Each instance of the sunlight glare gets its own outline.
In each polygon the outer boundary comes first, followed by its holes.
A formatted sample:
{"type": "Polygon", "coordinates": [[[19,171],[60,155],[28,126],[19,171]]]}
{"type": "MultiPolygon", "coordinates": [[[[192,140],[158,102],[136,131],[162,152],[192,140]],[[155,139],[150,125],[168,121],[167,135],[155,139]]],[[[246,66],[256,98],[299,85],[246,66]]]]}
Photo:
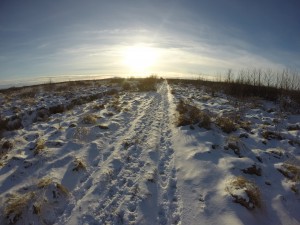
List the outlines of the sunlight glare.
{"type": "Polygon", "coordinates": [[[124,53],[124,61],[125,65],[129,67],[132,70],[138,72],[147,72],[145,71],[154,64],[157,59],[158,55],[156,50],[154,48],[142,46],[134,46],[126,48],[126,49],[124,53]]]}

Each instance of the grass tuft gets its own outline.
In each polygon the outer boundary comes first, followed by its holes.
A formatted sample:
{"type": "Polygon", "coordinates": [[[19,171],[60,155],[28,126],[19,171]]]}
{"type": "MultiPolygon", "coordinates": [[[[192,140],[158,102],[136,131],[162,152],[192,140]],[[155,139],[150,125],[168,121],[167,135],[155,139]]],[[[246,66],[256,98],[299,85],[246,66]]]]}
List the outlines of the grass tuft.
{"type": "Polygon", "coordinates": [[[285,162],[281,165],[281,167],[277,169],[280,173],[281,173],[287,178],[293,181],[298,182],[300,181],[300,166],[291,163],[285,162]]]}
{"type": "Polygon", "coordinates": [[[86,115],[82,118],[82,122],[85,124],[95,124],[97,121],[97,116],[96,116],[92,114],[88,114],[86,115]]]}
{"type": "Polygon", "coordinates": [[[4,209],[4,213],[6,217],[8,220],[9,224],[14,224],[20,220],[24,211],[30,207],[30,204],[32,200],[35,196],[35,192],[27,192],[29,193],[21,194],[12,194],[8,199],[6,202],[6,205],[4,209]]]}
{"type": "Polygon", "coordinates": [[[75,158],[74,163],[74,168],[72,169],[73,171],[86,170],[86,164],[79,158],[75,158]]]}
{"type": "Polygon", "coordinates": [[[234,131],[236,131],[237,128],[235,124],[231,118],[227,117],[218,117],[216,120],[216,124],[220,127],[222,131],[226,133],[230,133],[234,131]]]}
{"type": "Polygon", "coordinates": [[[38,139],[36,143],[36,145],[34,151],[34,155],[38,155],[39,154],[44,150],[45,146],[45,140],[43,139],[38,139]]]}
{"type": "Polygon", "coordinates": [[[252,182],[241,176],[239,176],[231,179],[228,184],[227,188],[226,188],[230,195],[234,198],[234,202],[238,203],[250,210],[252,210],[256,208],[261,208],[261,195],[258,187],[252,182]]]}
{"type": "Polygon", "coordinates": [[[44,188],[49,186],[53,181],[50,177],[45,177],[41,179],[40,179],[37,184],[37,187],[40,189],[44,188]]]}

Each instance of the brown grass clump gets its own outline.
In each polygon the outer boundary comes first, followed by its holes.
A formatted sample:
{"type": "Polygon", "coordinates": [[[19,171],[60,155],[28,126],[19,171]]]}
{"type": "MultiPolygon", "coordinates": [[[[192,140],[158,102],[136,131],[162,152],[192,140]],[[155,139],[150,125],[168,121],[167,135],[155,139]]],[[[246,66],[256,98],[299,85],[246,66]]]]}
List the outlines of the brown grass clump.
{"type": "Polygon", "coordinates": [[[115,98],[110,104],[110,106],[113,110],[117,112],[121,112],[122,108],[120,105],[119,98],[115,98]]]}
{"type": "Polygon", "coordinates": [[[82,119],[82,122],[85,124],[95,124],[97,121],[97,116],[90,114],[85,115],[82,119]]]}
{"type": "Polygon", "coordinates": [[[74,166],[73,171],[86,170],[86,164],[79,158],[75,158],[74,162],[74,166]]]}
{"type": "Polygon", "coordinates": [[[240,121],[239,124],[240,127],[248,132],[252,131],[251,130],[251,122],[249,121],[240,121]]]}
{"type": "Polygon", "coordinates": [[[62,104],[60,105],[58,105],[49,107],[49,113],[52,114],[62,113],[66,111],[64,110],[66,110],[64,105],[62,104]]]}
{"type": "Polygon", "coordinates": [[[229,150],[229,149],[233,150],[236,155],[241,158],[244,157],[241,154],[241,147],[243,146],[239,137],[232,135],[231,134],[228,138],[227,143],[226,147],[225,145],[224,148],[225,150],[229,150]]]}
{"type": "Polygon", "coordinates": [[[222,131],[226,133],[230,133],[234,131],[236,131],[237,128],[235,124],[231,119],[232,118],[226,117],[218,117],[216,120],[216,124],[220,127],[222,131]]]}
{"type": "Polygon", "coordinates": [[[23,128],[23,126],[22,121],[20,117],[16,115],[17,116],[14,116],[10,119],[6,121],[6,125],[5,129],[8,130],[15,130],[23,128]]]}
{"type": "Polygon", "coordinates": [[[41,189],[42,188],[48,187],[53,181],[50,177],[45,177],[41,179],[40,179],[37,184],[37,187],[41,189]]]}
{"type": "Polygon", "coordinates": [[[177,106],[176,110],[177,110],[179,114],[177,122],[177,126],[183,126],[197,124],[201,127],[205,128],[206,129],[210,129],[211,121],[209,114],[203,111],[202,111],[196,107],[187,103],[182,100],[181,99],[177,106]]]}
{"type": "Polygon", "coordinates": [[[156,91],[156,84],[157,84],[159,80],[157,76],[156,75],[152,75],[152,76],[145,78],[141,79],[137,85],[138,90],[143,92],[144,91],[156,91]]]}
{"type": "Polygon", "coordinates": [[[34,155],[40,154],[45,147],[45,140],[43,139],[38,139],[36,143],[36,145],[34,151],[34,155]]]}
{"type": "Polygon", "coordinates": [[[128,82],[123,82],[122,85],[122,89],[125,91],[129,91],[133,89],[132,85],[128,82]]]}
{"type": "Polygon", "coordinates": [[[281,140],[283,139],[281,135],[279,133],[271,131],[263,131],[262,133],[262,137],[268,140],[274,139],[281,140]]]}
{"type": "Polygon", "coordinates": [[[255,165],[252,165],[252,166],[245,169],[242,169],[243,172],[247,174],[255,175],[260,176],[262,175],[262,169],[259,167],[255,165]]]}
{"type": "Polygon", "coordinates": [[[277,169],[280,173],[281,173],[287,178],[291,180],[296,182],[300,181],[300,166],[291,163],[285,162],[281,165],[281,167],[277,169]]]}
{"type": "Polygon", "coordinates": [[[92,110],[93,109],[98,111],[99,109],[99,111],[105,108],[104,104],[95,104],[92,106],[92,110]]]}
{"type": "Polygon", "coordinates": [[[7,120],[3,118],[0,116],[0,136],[2,132],[7,129],[7,120]]]}
{"type": "Polygon", "coordinates": [[[21,218],[24,211],[30,207],[30,204],[32,200],[35,196],[35,193],[33,192],[27,192],[29,193],[21,194],[12,194],[8,199],[6,202],[6,206],[4,209],[4,213],[9,222],[9,224],[14,224],[21,218]]]}
{"type": "Polygon", "coordinates": [[[241,176],[237,177],[232,178],[228,184],[227,188],[226,188],[230,195],[234,198],[234,202],[238,203],[250,210],[261,207],[261,197],[259,189],[254,183],[241,176]],[[247,198],[241,194],[240,195],[241,192],[246,194],[247,198]]]}
{"type": "Polygon", "coordinates": [[[201,111],[200,117],[200,121],[199,126],[204,128],[208,130],[209,128],[210,130],[211,124],[211,118],[208,113],[202,112],[201,111]]]}
{"type": "Polygon", "coordinates": [[[12,149],[14,145],[13,142],[12,142],[8,140],[6,140],[2,145],[2,149],[4,150],[8,150],[12,149]]]}
{"type": "Polygon", "coordinates": [[[56,183],[56,188],[63,194],[67,196],[69,195],[69,191],[66,187],[59,183],[56,183]]]}
{"type": "MultiPolygon", "coordinates": [[[[62,197],[65,201],[69,194],[69,192],[64,186],[57,182],[54,182],[52,178],[44,177],[37,182],[36,186],[29,187],[21,189],[22,193],[17,192],[8,197],[6,201],[3,209],[4,209],[5,220],[6,224],[31,224],[30,222],[35,218],[43,224],[46,224],[47,216],[51,211],[64,206],[57,199],[62,197]]],[[[51,224],[54,222],[48,222],[51,224]]]]}
{"type": "Polygon", "coordinates": [[[177,126],[184,126],[198,123],[200,122],[200,118],[201,110],[196,107],[187,103],[186,103],[182,100],[180,100],[180,101],[177,105],[176,109],[179,113],[178,121],[177,122],[177,126]]]}
{"type": "Polygon", "coordinates": [[[300,130],[300,127],[297,123],[296,125],[289,125],[287,128],[288,131],[295,131],[300,130]]]}
{"type": "Polygon", "coordinates": [[[101,129],[108,129],[110,128],[106,125],[104,124],[100,124],[97,126],[101,129]]]}

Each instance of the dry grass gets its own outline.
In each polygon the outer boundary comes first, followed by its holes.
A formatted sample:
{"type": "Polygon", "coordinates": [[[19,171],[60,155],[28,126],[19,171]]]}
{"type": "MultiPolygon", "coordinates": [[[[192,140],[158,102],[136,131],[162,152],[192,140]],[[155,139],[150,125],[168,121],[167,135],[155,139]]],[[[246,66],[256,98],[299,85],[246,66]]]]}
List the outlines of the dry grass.
{"type": "Polygon", "coordinates": [[[79,140],[83,140],[87,139],[88,136],[90,132],[88,128],[84,127],[76,127],[73,137],[74,138],[79,140]]]}
{"type": "Polygon", "coordinates": [[[21,194],[12,194],[5,203],[6,205],[4,209],[4,213],[9,222],[9,224],[14,224],[21,218],[23,213],[25,210],[30,208],[30,204],[35,196],[36,195],[35,192],[27,192],[29,193],[21,194]]]}
{"type": "Polygon", "coordinates": [[[244,173],[254,175],[261,176],[262,174],[262,169],[259,167],[255,165],[251,165],[253,166],[243,169],[242,170],[244,173]]]}
{"type": "Polygon", "coordinates": [[[206,129],[210,129],[211,125],[211,118],[208,113],[202,112],[201,111],[200,117],[200,121],[199,126],[204,128],[206,129]]]}
{"type": "Polygon", "coordinates": [[[274,157],[280,159],[283,155],[284,153],[283,149],[277,148],[270,148],[272,149],[267,149],[267,153],[269,153],[274,157]]]}
{"type": "Polygon", "coordinates": [[[263,131],[262,133],[262,137],[268,140],[274,139],[281,140],[283,139],[281,135],[279,133],[272,131],[263,131]]]}
{"type": "Polygon", "coordinates": [[[52,183],[53,183],[53,182],[52,178],[48,177],[43,177],[45,178],[40,179],[37,184],[37,186],[39,189],[47,187],[52,183]]]}
{"type": "Polygon", "coordinates": [[[34,151],[34,155],[38,155],[38,154],[42,153],[43,149],[44,151],[45,145],[45,140],[43,139],[38,139],[36,143],[36,145],[34,151]]]}
{"type": "Polygon", "coordinates": [[[235,177],[230,180],[226,189],[229,193],[234,199],[234,202],[236,202],[240,204],[250,210],[261,207],[261,195],[258,187],[252,182],[241,176],[237,177],[235,177]],[[248,198],[249,199],[246,199],[242,196],[237,194],[240,190],[244,191],[248,198]]]}
{"type": "Polygon", "coordinates": [[[105,105],[103,104],[94,104],[93,106],[92,104],[92,109],[95,110],[99,111],[105,108],[105,105]]]}
{"type": "Polygon", "coordinates": [[[226,133],[230,133],[234,131],[236,131],[237,128],[236,125],[231,118],[227,117],[218,117],[216,120],[216,124],[220,127],[222,131],[226,133]]]}
{"type": "Polygon", "coordinates": [[[153,75],[147,78],[141,79],[137,85],[138,90],[143,92],[144,91],[156,91],[156,84],[157,84],[159,80],[157,76],[153,75]]]}
{"type": "Polygon", "coordinates": [[[83,160],[79,158],[75,158],[74,163],[73,161],[74,165],[73,171],[86,170],[86,165],[83,161],[83,160]]]}
{"type": "Polygon", "coordinates": [[[242,145],[241,142],[240,138],[238,136],[230,135],[227,140],[227,146],[224,147],[226,151],[227,150],[229,149],[233,150],[236,155],[241,158],[242,157],[241,153],[241,149],[240,146],[242,145]]]}
{"type": "Polygon", "coordinates": [[[182,100],[180,100],[180,101],[177,105],[176,110],[178,111],[179,115],[177,121],[177,126],[183,126],[197,124],[201,127],[205,128],[206,129],[210,129],[211,121],[209,114],[192,105],[187,103],[182,100]]]}
{"type": "Polygon", "coordinates": [[[104,124],[100,124],[97,126],[101,129],[108,129],[110,128],[106,125],[104,124]]]}
{"type": "Polygon", "coordinates": [[[12,141],[6,140],[2,145],[2,149],[5,150],[9,150],[13,148],[14,144],[12,141]]]}
{"type": "Polygon", "coordinates": [[[97,121],[98,117],[96,115],[90,114],[85,115],[82,119],[82,122],[85,124],[95,124],[97,121]]]}
{"type": "Polygon", "coordinates": [[[56,184],[56,188],[63,194],[66,196],[70,195],[69,194],[69,191],[66,187],[59,183],[54,183],[56,184]]]}
{"type": "Polygon", "coordinates": [[[6,121],[6,125],[5,129],[8,130],[15,130],[23,128],[23,126],[22,121],[20,117],[16,115],[17,116],[12,116],[14,117],[6,121]]]}
{"type": "MultiPolygon", "coordinates": [[[[39,180],[36,185],[31,187],[27,188],[25,193],[15,193],[8,197],[6,201],[3,209],[4,209],[5,220],[6,224],[31,224],[29,220],[31,220],[33,215],[36,215],[39,221],[44,221],[46,215],[52,212],[49,210],[55,210],[55,205],[58,204],[59,205],[57,198],[62,197],[65,199],[69,196],[69,192],[64,186],[57,182],[54,182],[52,178],[46,177],[39,180]]],[[[26,189],[22,188],[22,192],[26,189]]]]}
{"type": "Polygon", "coordinates": [[[121,112],[122,108],[120,105],[120,102],[118,97],[116,98],[110,103],[110,107],[115,111],[117,112],[121,112]]]}
{"type": "Polygon", "coordinates": [[[299,182],[300,180],[300,166],[298,165],[286,162],[284,162],[278,170],[281,173],[287,178],[295,182],[299,182]]]}
{"type": "Polygon", "coordinates": [[[239,124],[240,128],[241,128],[247,131],[248,132],[252,131],[251,130],[251,122],[249,121],[239,121],[239,124]]]}

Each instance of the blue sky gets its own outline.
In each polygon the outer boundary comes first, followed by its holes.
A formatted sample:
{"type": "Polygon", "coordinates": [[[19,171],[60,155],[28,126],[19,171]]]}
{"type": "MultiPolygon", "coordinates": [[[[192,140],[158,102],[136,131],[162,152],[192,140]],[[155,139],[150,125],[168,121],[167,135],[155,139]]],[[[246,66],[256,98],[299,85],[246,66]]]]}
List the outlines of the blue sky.
{"type": "Polygon", "coordinates": [[[109,1],[99,0],[62,0],[58,1],[36,0],[0,0],[0,81],[41,77],[83,75],[135,75],[135,71],[124,63],[124,51],[128,51],[131,46],[141,45],[155,50],[157,54],[155,62],[143,72],[149,73],[168,74],[212,74],[225,71],[229,68],[235,70],[252,67],[280,69],[285,67],[300,70],[300,2],[296,0],[255,0],[251,1],[239,0],[166,0],[162,1],[152,0],[113,0],[109,1]]]}

